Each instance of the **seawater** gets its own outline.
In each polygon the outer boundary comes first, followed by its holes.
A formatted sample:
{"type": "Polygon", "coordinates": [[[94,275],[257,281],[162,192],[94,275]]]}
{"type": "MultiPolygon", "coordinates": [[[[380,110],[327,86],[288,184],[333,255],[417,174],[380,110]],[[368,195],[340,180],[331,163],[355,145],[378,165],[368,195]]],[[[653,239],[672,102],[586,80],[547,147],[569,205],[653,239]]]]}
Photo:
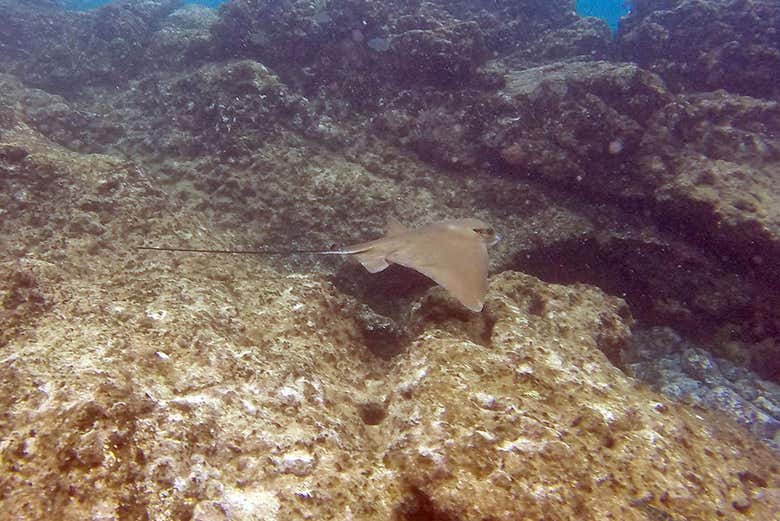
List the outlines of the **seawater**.
{"type": "Polygon", "coordinates": [[[616,31],[621,17],[629,13],[632,7],[631,2],[624,0],[575,0],[576,11],[582,16],[598,17],[606,21],[613,33],[616,31]]]}

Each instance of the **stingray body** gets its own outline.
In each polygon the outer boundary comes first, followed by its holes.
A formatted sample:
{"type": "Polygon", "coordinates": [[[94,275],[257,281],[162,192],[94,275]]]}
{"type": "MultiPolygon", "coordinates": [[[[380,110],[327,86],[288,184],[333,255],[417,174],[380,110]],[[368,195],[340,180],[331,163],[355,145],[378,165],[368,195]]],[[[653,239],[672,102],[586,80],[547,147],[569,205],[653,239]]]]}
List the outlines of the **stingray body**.
{"type": "Polygon", "coordinates": [[[447,290],[467,308],[476,312],[482,311],[488,287],[488,246],[497,242],[498,238],[493,229],[481,220],[471,218],[439,221],[414,229],[408,229],[395,220],[389,222],[385,236],[375,240],[357,244],[340,249],[320,252],[324,254],[335,254],[352,255],[371,273],[378,273],[394,263],[413,269],[425,275],[447,290]]]}
{"type": "Polygon", "coordinates": [[[266,254],[301,254],[352,255],[371,273],[381,272],[391,264],[398,264],[422,273],[444,288],[470,310],[480,312],[483,308],[488,286],[488,247],[499,240],[493,229],[483,221],[472,218],[437,221],[414,229],[407,228],[395,220],[390,220],[385,235],[378,239],[332,250],[282,251],[212,250],[187,248],[143,247],[139,249],[209,253],[266,254]]]}

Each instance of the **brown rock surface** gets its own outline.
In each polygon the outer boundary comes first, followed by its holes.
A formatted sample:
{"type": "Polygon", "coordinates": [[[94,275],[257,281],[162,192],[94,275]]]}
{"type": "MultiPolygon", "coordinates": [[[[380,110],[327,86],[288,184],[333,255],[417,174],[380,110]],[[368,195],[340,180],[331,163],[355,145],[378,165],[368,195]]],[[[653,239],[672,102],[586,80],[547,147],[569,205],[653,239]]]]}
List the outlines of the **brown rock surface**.
{"type": "Polygon", "coordinates": [[[657,110],[673,100],[660,78],[630,63],[612,63],[604,61],[572,61],[510,71],[499,97],[512,108],[491,126],[482,138],[487,147],[496,147],[513,175],[529,174],[540,177],[546,183],[590,191],[603,197],[619,188],[635,184],[632,160],[648,118],[657,110]]]}
{"type": "Polygon", "coordinates": [[[616,48],[622,59],[633,62],[662,76],[674,91],[709,91],[723,88],[734,93],[777,99],[779,94],[777,76],[780,65],[780,37],[777,28],[780,23],[780,7],[777,2],[764,0],[638,0],[618,31],[616,48]]]}
{"type": "Polygon", "coordinates": [[[780,184],[777,179],[780,166],[780,106],[777,102],[732,95],[720,92],[686,96],[660,110],[649,124],[649,131],[643,136],[639,156],[639,183],[647,186],[654,202],[670,218],[685,222],[692,232],[702,234],[715,246],[776,281],[780,268],[780,184]]]}
{"type": "MultiPolygon", "coordinates": [[[[17,322],[0,354],[0,513],[10,519],[451,519],[644,520],[650,516],[695,519],[772,519],[780,515],[779,458],[728,421],[671,403],[628,378],[608,360],[629,343],[631,319],[624,302],[585,285],[555,286],[510,271],[494,277],[484,314],[466,313],[437,288],[411,305],[411,345],[389,361],[374,356],[364,344],[356,301],[340,293],[324,277],[275,271],[256,259],[137,253],[130,246],[150,236],[167,236],[208,225],[203,216],[185,207],[175,210],[134,164],[108,156],[80,155],[56,147],[18,121],[3,127],[2,158],[4,273],[25,272],[48,304],[30,320],[17,322]]],[[[19,285],[15,277],[0,278],[4,306],[19,285]]]]}

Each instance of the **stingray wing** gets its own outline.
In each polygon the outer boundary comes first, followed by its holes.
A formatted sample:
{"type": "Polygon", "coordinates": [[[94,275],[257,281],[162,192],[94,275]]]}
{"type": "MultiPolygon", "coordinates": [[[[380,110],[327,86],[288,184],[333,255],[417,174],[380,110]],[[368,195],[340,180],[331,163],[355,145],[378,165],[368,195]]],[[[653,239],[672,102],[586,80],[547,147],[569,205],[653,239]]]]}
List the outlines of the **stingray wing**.
{"type": "Polygon", "coordinates": [[[352,255],[371,273],[376,273],[381,271],[389,266],[386,256],[389,249],[386,245],[389,239],[383,238],[375,240],[348,246],[338,249],[319,252],[323,254],[331,254],[352,255]]]}
{"type": "Polygon", "coordinates": [[[466,307],[478,313],[482,310],[488,287],[488,255],[486,243],[478,238],[439,229],[434,233],[409,234],[404,242],[386,256],[386,260],[415,270],[429,277],[449,292],[466,307]]]}

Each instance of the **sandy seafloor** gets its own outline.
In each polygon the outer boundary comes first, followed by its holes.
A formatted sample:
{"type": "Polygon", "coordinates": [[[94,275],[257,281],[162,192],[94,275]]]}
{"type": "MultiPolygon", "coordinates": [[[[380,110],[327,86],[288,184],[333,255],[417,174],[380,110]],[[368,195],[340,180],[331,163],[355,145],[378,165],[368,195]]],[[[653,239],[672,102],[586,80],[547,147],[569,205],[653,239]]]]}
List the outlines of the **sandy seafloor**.
{"type": "Polygon", "coordinates": [[[0,1],[6,19],[0,37],[0,520],[320,520],[780,520],[780,182],[779,8],[775,2],[638,1],[612,40],[605,22],[576,16],[568,1],[405,2],[334,0],[327,3],[229,1],[219,11],[170,1],[116,2],[89,12],[62,11],[52,1],[0,1]],[[475,314],[423,276],[395,266],[371,275],[352,259],[298,255],[269,257],[140,251],[138,244],[217,249],[317,249],[375,239],[391,216],[411,226],[446,218],[479,217],[504,237],[492,250],[485,310],[475,314]]]}

